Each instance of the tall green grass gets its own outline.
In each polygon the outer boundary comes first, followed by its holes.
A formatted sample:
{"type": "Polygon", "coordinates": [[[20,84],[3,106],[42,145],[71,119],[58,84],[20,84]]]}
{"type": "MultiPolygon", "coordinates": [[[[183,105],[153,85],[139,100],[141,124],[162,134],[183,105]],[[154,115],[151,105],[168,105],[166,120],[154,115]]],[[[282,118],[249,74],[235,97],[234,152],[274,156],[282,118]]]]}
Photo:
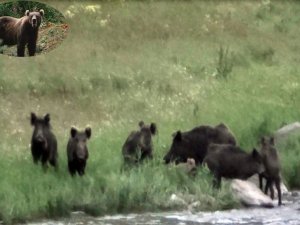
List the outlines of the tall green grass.
{"type": "Polygon", "coordinates": [[[25,158],[13,156],[1,160],[1,172],[0,203],[1,217],[5,222],[24,221],[34,218],[68,216],[72,210],[83,210],[93,215],[135,212],[182,209],[183,205],[169,201],[172,194],[179,195],[189,203],[200,201],[199,209],[206,210],[223,209],[230,208],[237,204],[228,192],[228,187],[226,183],[221,191],[211,190],[211,178],[207,170],[202,171],[194,178],[189,177],[182,171],[174,167],[166,167],[159,159],[146,163],[142,166],[121,172],[122,163],[119,151],[119,145],[122,141],[121,136],[111,140],[110,135],[96,136],[90,146],[90,157],[85,177],[71,177],[67,172],[66,156],[61,154],[59,160],[59,169],[57,173],[53,168],[49,168],[47,172],[43,171],[40,165],[34,165],[29,156],[25,158]]]}
{"type": "MultiPolygon", "coordinates": [[[[300,96],[299,75],[300,49],[298,24],[300,4],[295,1],[278,2],[240,1],[165,1],[149,2],[135,1],[92,2],[44,1],[64,13],[70,26],[70,33],[62,45],[47,54],[22,59],[0,55],[0,138],[0,216],[6,222],[44,217],[67,216],[72,210],[81,209],[95,215],[118,212],[171,210],[181,208],[168,201],[173,192],[187,198],[192,195],[195,201],[200,201],[199,210],[211,210],[228,208],[236,206],[226,183],[220,191],[211,190],[211,176],[205,171],[200,170],[198,176],[192,179],[172,168],[163,165],[162,158],[169,148],[172,141],[171,134],[178,129],[187,130],[201,124],[226,123],[235,135],[240,145],[248,150],[256,146],[261,135],[270,134],[282,125],[299,119],[299,100],[300,96]],[[40,114],[50,113],[52,126],[59,143],[59,169],[57,173],[51,168],[45,173],[40,166],[33,165],[29,146],[32,129],[29,122],[30,111],[40,114]],[[154,138],[155,160],[123,174],[120,170],[122,164],[121,147],[130,131],[137,128],[137,123],[141,120],[158,123],[159,134],[154,138]],[[73,124],[83,129],[88,123],[92,128],[92,137],[89,143],[90,155],[85,176],[72,178],[68,175],[65,150],[70,128],[73,124]],[[229,50],[221,57],[220,46],[229,50]],[[226,71],[226,79],[222,79],[221,71],[226,71]]],[[[298,145],[293,145],[288,150],[280,146],[283,173],[290,188],[299,188],[299,162],[298,145]]]]}

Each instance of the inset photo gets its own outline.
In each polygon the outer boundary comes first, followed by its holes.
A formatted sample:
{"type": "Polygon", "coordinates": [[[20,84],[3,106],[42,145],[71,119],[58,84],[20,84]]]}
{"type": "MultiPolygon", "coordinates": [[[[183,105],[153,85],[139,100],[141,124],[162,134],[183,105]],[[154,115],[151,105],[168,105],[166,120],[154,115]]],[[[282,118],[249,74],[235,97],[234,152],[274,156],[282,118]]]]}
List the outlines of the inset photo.
{"type": "Polygon", "coordinates": [[[11,2],[0,3],[0,54],[19,57],[33,56],[46,53],[54,49],[60,45],[66,37],[68,32],[69,27],[66,23],[63,14],[49,5],[43,3],[32,1],[11,1],[11,2]]]}

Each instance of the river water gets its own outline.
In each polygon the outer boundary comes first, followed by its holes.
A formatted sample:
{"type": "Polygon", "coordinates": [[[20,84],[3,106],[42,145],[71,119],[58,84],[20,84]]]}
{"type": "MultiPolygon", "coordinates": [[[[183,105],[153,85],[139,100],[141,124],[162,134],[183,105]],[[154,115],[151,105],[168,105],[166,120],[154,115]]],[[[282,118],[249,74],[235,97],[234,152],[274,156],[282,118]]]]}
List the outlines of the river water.
{"type": "Polygon", "coordinates": [[[194,225],[203,224],[208,225],[215,224],[222,225],[231,224],[258,225],[262,224],[275,225],[300,225],[300,192],[293,192],[284,196],[283,206],[270,209],[260,208],[252,208],[236,209],[224,211],[206,212],[201,212],[193,213],[188,211],[178,212],[152,213],[120,215],[118,215],[99,217],[92,217],[80,212],[76,212],[72,213],[71,217],[59,220],[60,221],[42,221],[31,223],[29,225],[78,225],[82,224],[95,225],[157,225],[161,224],[168,225],[194,225]]]}

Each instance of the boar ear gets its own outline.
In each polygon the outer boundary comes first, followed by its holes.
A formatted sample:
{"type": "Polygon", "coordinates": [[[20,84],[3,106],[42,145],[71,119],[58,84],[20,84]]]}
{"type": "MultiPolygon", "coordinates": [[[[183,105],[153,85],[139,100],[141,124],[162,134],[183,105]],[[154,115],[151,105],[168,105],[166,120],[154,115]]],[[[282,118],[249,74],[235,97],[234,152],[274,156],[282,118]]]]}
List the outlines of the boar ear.
{"type": "Polygon", "coordinates": [[[180,130],[178,130],[175,135],[174,138],[175,141],[181,141],[182,139],[182,135],[180,130]]]}
{"type": "Polygon", "coordinates": [[[215,128],[223,129],[227,129],[227,126],[223,123],[219,123],[221,124],[218,124],[215,128]]]}
{"type": "Polygon", "coordinates": [[[91,137],[91,132],[92,132],[90,127],[87,127],[85,130],[86,135],[88,139],[91,137]]]}
{"type": "Polygon", "coordinates": [[[27,10],[25,12],[25,16],[29,16],[30,12],[31,11],[27,10]]]}
{"type": "Polygon", "coordinates": [[[256,158],[260,155],[258,151],[254,148],[253,147],[252,156],[254,158],[256,158]]]}
{"type": "Polygon", "coordinates": [[[153,135],[155,135],[157,132],[157,128],[155,123],[151,123],[150,126],[150,130],[153,135]]]}
{"type": "Polygon", "coordinates": [[[144,121],[140,121],[138,124],[141,129],[144,125],[144,121]]]}
{"type": "Polygon", "coordinates": [[[42,9],[41,8],[39,12],[42,17],[44,16],[44,10],[42,9]]]}
{"type": "Polygon", "coordinates": [[[50,121],[50,114],[48,112],[44,117],[45,122],[48,124],[50,121]]]}
{"type": "Polygon", "coordinates": [[[31,113],[31,125],[34,125],[37,118],[36,114],[32,112],[31,113]]]}
{"type": "Polygon", "coordinates": [[[262,145],[266,145],[266,138],[263,136],[261,139],[261,143],[262,145]]]}
{"type": "Polygon", "coordinates": [[[74,138],[75,137],[77,133],[77,129],[75,127],[71,127],[70,133],[72,138],[74,138]]]}
{"type": "Polygon", "coordinates": [[[271,136],[269,142],[270,144],[274,146],[275,145],[275,141],[273,136],[271,136]]]}
{"type": "Polygon", "coordinates": [[[171,135],[173,138],[174,140],[175,135],[176,137],[177,132],[173,132],[175,133],[171,133],[173,134],[171,135]]]}

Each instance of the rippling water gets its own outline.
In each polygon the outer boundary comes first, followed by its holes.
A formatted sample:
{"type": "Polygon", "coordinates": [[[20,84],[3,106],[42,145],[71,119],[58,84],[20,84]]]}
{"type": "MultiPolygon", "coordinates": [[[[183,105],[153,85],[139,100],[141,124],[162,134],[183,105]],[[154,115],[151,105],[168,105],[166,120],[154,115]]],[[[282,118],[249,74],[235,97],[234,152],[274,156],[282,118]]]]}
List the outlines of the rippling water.
{"type": "Polygon", "coordinates": [[[98,217],[92,217],[80,212],[73,213],[71,217],[57,221],[42,221],[30,224],[32,225],[52,225],[56,224],[61,225],[77,225],[81,224],[98,225],[157,225],[161,224],[170,225],[190,225],[205,224],[209,225],[214,224],[218,224],[222,225],[231,224],[260,225],[258,224],[279,225],[300,225],[300,192],[295,192],[292,194],[285,196],[284,205],[280,207],[276,207],[272,209],[255,208],[237,209],[225,211],[205,212],[192,213],[188,211],[178,212],[156,213],[135,214],[98,217]]]}

